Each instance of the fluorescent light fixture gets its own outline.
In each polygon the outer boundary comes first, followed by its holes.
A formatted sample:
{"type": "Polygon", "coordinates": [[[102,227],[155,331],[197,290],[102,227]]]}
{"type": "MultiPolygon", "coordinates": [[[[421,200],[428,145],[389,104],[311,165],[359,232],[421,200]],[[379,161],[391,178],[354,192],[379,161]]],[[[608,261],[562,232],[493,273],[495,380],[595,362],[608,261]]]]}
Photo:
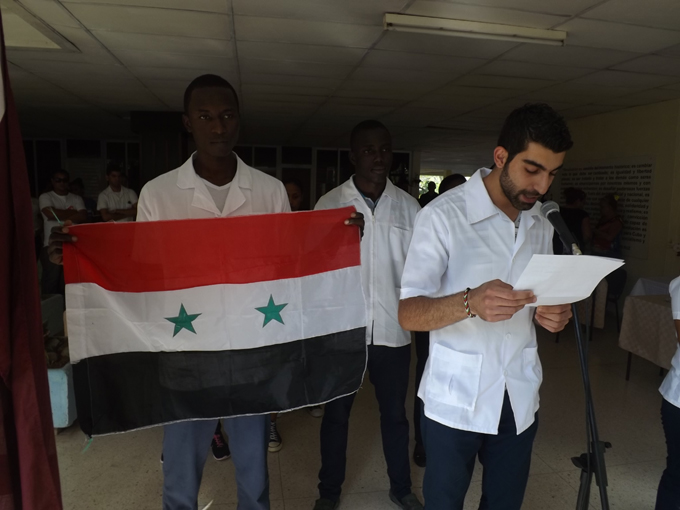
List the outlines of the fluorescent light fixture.
{"type": "Polygon", "coordinates": [[[563,31],[532,28],[499,24],[440,18],[401,14],[385,13],[384,18],[384,29],[388,30],[419,33],[446,35],[450,36],[472,38],[542,44],[558,46],[565,46],[567,32],[563,31]]]}

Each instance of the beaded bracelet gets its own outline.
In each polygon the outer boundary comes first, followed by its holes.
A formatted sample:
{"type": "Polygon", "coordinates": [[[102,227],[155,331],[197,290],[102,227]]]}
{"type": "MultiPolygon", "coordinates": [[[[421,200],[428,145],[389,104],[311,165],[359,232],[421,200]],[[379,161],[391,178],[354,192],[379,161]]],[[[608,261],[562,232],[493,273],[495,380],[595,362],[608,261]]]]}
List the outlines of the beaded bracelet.
{"type": "Polygon", "coordinates": [[[470,308],[468,299],[469,293],[471,289],[467,288],[464,293],[463,297],[464,307],[465,305],[465,310],[469,318],[473,318],[477,316],[476,315],[472,313],[470,308]]]}

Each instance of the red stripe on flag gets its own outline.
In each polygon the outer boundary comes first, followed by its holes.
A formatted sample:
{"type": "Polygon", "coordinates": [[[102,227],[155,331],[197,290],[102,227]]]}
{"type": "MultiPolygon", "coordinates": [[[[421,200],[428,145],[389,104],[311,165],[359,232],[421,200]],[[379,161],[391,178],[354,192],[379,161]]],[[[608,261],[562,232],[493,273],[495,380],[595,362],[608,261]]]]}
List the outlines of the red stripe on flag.
{"type": "Polygon", "coordinates": [[[260,215],[210,219],[80,225],[72,227],[70,231],[79,241],[64,246],[65,283],[94,283],[108,290],[123,292],[142,292],[174,290],[220,284],[241,284],[301,277],[360,265],[360,240],[358,228],[343,224],[355,209],[349,208],[298,213],[260,215]]]}

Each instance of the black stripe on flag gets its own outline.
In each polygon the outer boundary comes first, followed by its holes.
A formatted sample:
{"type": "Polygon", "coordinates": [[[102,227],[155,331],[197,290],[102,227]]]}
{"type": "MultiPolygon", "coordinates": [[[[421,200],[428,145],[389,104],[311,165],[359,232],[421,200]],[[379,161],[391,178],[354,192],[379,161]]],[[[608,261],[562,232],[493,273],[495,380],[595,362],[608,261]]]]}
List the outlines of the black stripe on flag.
{"type": "Polygon", "coordinates": [[[85,359],[73,366],[79,427],[88,435],[104,435],[185,420],[234,416],[282,411],[318,404],[357,391],[361,384],[366,364],[365,327],[304,340],[252,349],[219,351],[133,352],[98,356],[85,359]]]}

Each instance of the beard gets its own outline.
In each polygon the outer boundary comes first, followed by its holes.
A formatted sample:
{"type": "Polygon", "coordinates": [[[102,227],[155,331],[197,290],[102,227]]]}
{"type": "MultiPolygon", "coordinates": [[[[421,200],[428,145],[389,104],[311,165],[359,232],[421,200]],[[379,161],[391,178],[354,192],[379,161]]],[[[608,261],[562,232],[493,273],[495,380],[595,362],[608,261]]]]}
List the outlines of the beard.
{"type": "Polygon", "coordinates": [[[542,195],[526,190],[520,190],[516,185],[510,176],[506,164],[501,171],[500,178],[500,184],[502,190],[514,208],[520,211],[525,210],[529,210],[533,208],[535,204],[524,202],[519,198],[522,196],[529,198],[538,198],[542,195]]]}

